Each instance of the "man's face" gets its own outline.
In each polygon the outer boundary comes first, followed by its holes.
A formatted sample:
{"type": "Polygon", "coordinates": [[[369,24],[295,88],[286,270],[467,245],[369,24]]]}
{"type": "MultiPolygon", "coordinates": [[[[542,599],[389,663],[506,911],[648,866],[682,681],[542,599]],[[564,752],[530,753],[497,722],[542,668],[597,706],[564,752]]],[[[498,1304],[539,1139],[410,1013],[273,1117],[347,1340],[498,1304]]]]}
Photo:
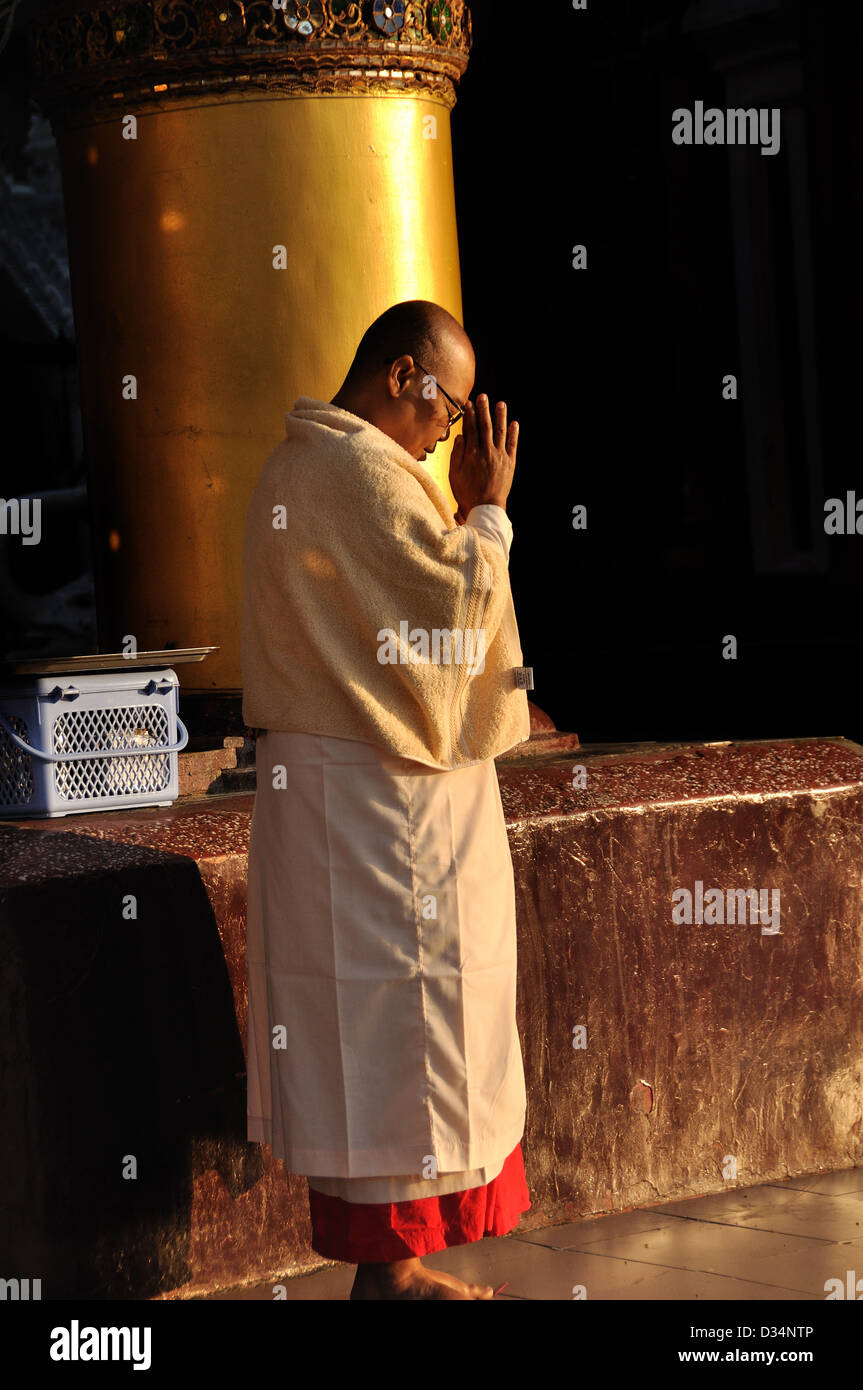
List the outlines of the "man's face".
{"type": "Polygon", "coordinates": [[[385,387],[387,396],[384,411],[386,423],[379,426],[419,461],[424,461],[449,434],[449,418],[456,412],[457,406],[464,407],[473,388],[475,373],[474,353],[468,342],[454,342],[438,370],[437,379],[432,378],[430,365],[423,362],[424,371],[406,354],[390,365],[385,387]],[[454,399],[449,401],[445,392],[454,399]]]}

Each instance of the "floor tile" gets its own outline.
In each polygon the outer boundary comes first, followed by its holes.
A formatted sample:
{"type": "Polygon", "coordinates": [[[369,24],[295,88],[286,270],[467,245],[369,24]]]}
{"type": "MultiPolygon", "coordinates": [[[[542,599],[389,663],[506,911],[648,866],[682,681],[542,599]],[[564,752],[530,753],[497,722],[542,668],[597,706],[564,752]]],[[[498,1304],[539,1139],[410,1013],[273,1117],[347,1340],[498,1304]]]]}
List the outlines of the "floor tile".
{"type": "Polygon", "coordinates": [[[791,1264],[792,1257],[797,1260],[798,1275],[815,1252],[830,1252],[829,1259],[835,1267],[838,1257],[836,1252],[848,1250],[831,1242],[806,1237],[782,1235],[756,1228],[678,1219],[658,1229],[626,1234],[611,1234],[604,1240],[582,1245],[575,1234],[566,1248],[618,1259],[639,1261],[671,1268],[723,1275],[784,1288],[792,1292],[814,1292],[824,1284],[815,1286],[810,1278],[802,1288],[784,1277],[782,1271],[791,1264]]]}
{"type": "Polygon", "coordinates": [[[726,1225],[739,1225],[791,1235],[803,1235],[835,1241],[852,1240],[863,1234],[863,1191],[836,1196],[765,1185],[750,1189],[735,1189],[729,1192],[667,1205],[662,1208],[663,1213],[680,1216],[690,1220],[711,1221],[726,1225]]]}
{"type": "Polygon", "coordinates": [[[805,1299],[813,1296],[774,1285],[697,1270],[678,1269],[638,1259],[615,1258],[595,1253],[592,1246],[583,1252],[550,1249],[531,1242],[507,1238],[458,1247],[427,1257],[426,1262],[469,1281],[491,1283],[495,1288],[507,1280],[506,1294],[530,1300],[573,1301],[573,1286],[584,1286],[588,1300],[671,1300],[706,1299],[735,1301],[805,1299]]]}
{"type": "Polygon", "coordinates": [[[777,1182],[769,1185],[785,1189],[790,1189],[837,1196],[863,1191],[863,1166],[850,1169],[817,1174],[777,1182]]]}
{"type": "Polygon", "coordinates": [[[511,1237],[557,1249],[574,1247],[583,1248],[608,1238],[609,1234],[626,1235],[655,1230],[672,1223],[679,1218],[665,1215],[665,1208],[655,1208],[616,1213],[609,1213],[573,1222],[541,1228],[523,1233],[518,1229],[511,1237]]]}
{"type": "MultiPolygon", "coordinates": [[[[852,1244],[826,1243],[810,1240],[805,1248],[760,1260],[750,1273],[751,1277],[768,1281],[773,1280],[802,1293],[811,1293],[824,1301],[827,1297],[827,1280],[841,1280],[843,1292],[847,1289],[848,1270],[856,1271],[854,1279],[863,1279],[863,1239],[856,1249],[852,1244]]],[[[863,1298],[863,1287],[859,1293],[863,1298]]]]}

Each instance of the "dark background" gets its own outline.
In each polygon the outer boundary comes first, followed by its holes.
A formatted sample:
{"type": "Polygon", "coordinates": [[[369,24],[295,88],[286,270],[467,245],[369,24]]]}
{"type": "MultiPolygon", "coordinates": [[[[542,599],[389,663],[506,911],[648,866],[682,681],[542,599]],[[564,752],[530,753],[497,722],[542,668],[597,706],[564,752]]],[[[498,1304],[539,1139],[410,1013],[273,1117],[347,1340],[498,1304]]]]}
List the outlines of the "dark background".
{"type": "Polygon", "coordinates": [[[590,3],[587,11],[473,0],[474,46],[452,121],[465,322],[478,354],[476,389],[505,400],[520,424],[518,463],[508,508],[514,526],[511,571],[525,662],[535,668],[534,701],[585,741],[843,734],[863,741],[859,690],[863,535],[824,535],[824,500],[855,488],[863,498],[860,438],[861,243],[860,6],[778,3],[759,15],[691,33],[682,26],[708,6],[647,1],[590,3]],[[780,106],[781,151],[672,144],[671,112],[701,99],[708,106],[780,106]],[[757,288],[741,288],[752,316],[739,310],[731,173],[739,178],[752,213],[745,239],[757,288]],[[751,82],[769,82],[779,63],[791,93],[780,102],[727,99],[725,74],[742,70],[751,82]],[[571,247],[587,245],[588,270],[572,270],[571,247]],[[724,374],[738,376],[738,400],[722,400],[724,374]],[[587,505],[587,531],[572,530],[572,507],[587,505]],[[738,660],[722,660],[724,635],[738,637],[738,660]],[[745,349],[757,356],[760,380],[746,377],[745,349]],[[746,395],[753,419],[749,440],[743,424],[746,395]]]}
{"type": "MultiPolygon", "coordinates": [[[[863,741],[858,690],[863,535],[824,535],[824,501],[863,488],[859,427],[861,294],[861,19],[858,6],[762,0],[737,5],[673,0],[589,0],[589,8],[473,0],[474,48],[452,118],[465,325],[478,351],[476,390],[506,400],[522,431],[509,510],[515,530],[511,570],[525,662],[535,669],[534,701],[584,741],[752,738],[841,734],[863,741]],[[712,106],[780,106],[781,150],[673,145],[671,112],[699,99],[712,106]],[[738,400],[722,400],[722,377],[738,377],[738,400]],[[587,506],[587,530],[572,530],[574,505],[587,506]],[[575,244],[587,246],[588,269],[571,268],[575,244]],[[726,634],[738,638],[737,661],[721,657],[726,634]]],[[[0,270],[0,363],[4,444],[0,495],[67,487],[69,516],[62,543],[16,550],[0,568],[0,607],[19,625],[79,632],[75,650],[95,648],[77,385],[56,152],[44,122],[30,125],[26,48],[17,28],[0,61],[0,198],[14,185],[32,189],[30,249],[3,243],[16,265],[0,270]],[[49,616],[38,612],[38,594],[51,595],[49,616]],[[32,615],[22,594],[37,595],[32,615]]]]}

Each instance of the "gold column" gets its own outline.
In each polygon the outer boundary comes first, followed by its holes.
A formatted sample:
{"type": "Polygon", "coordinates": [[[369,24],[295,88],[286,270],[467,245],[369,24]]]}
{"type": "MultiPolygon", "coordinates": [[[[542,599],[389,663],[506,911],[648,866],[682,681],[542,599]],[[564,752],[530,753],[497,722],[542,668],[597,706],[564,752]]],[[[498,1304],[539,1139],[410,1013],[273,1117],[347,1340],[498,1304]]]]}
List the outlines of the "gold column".
{"type": "MultiPolygon", "coordinates": [[[[241,556],[245,507],[263,462],[284,431],[284,415],[300,393],[328,400],[339,387],[363,330],[390,304],[408,298],[434,299],[462,319],[449,118],[470,46],[470,19],[465,3],[337,3],[184,3],[150,0],[138,4],[64,5],[33,27],[32,44],[40,98],[51,116],[61,154],[94,527],[101,648],[116,651],[127,633],[144,649],[219,644],[218,654],[180,670],[184,691],[235,693],[240,689],[241,556]]],[[[440,447],[430,464],[446,492],[449,448],[440,447]]]]}

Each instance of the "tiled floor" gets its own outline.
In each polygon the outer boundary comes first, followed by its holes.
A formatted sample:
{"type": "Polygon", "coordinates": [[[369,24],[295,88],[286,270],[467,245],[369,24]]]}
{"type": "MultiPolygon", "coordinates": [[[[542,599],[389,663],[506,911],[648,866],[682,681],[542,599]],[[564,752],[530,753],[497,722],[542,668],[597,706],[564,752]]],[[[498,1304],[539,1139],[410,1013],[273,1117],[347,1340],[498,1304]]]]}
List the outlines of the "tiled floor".
{"type": "MultiPolygon", "coordinates": [[[[505,1287],[496,1300],[571,1300],[578,1285],[589,1300],[825,1300],[825,1280],[837,1278],[845,1284],[850,1269],[863,1279],[863,1166],[619,1214],[610,1215],[453,1248],[424,1258],[424,1263],[471,1281],[505,1287]]],[[[285,1281],[289,1300],[347,1300],[356,1266],[340,1265],[285,1281]]],[[[223,1299],[273,1299],[273,1280],[263,1284],[214,1295],[223,1299]]]]}

